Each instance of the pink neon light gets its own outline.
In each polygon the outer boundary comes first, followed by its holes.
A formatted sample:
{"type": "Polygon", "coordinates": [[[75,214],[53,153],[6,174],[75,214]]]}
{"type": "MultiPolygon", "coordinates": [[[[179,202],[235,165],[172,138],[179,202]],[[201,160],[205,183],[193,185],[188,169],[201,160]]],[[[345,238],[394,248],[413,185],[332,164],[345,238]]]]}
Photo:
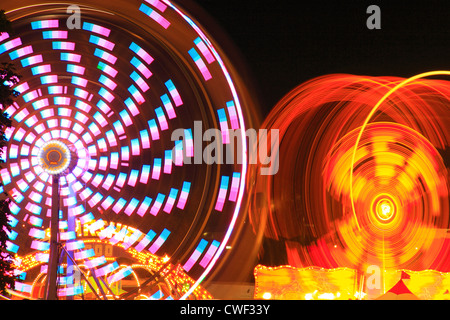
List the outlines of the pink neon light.
{"type": "Polygon", "coordinates": [[[118,167],[119,160],[118,153],[112,153],[111,156],[110,163],[110,167],[113,169],[117,169],[118,167]]]}
{"type": "Polygon", "coordinates": [[[99,38],[97,45],[101,46],[102,47],[112,51],[114,48],[115,44],[112,42],[102,38],[99,38]]]}
{"type": "MultiPolygon", "coordinates": [[[[14,118],[16,121],[21,122],[29,113],[27,109],[23,109],[23,110],[16,114],[14,118]]],[[[28,125],[28,122],[27,123],[28,125]]]]}
{"type": "Polygon", "coordinates": [[[78,88],[76,89],[74,94],[79,97],[84,99],[88,99],[87,98],[89,94],[89,92],[85,90],[78,88]]]}
{"type": "Polygon", "coordinates": [[[144,0],[148,3],[158,9],[162,12],[164,12],[166,10],[167,6],[165,4],[158,0],[144,0]]]}
{"type": "Polygon", "coordinates": [[[227,190],[228,189],[222,189],[222,187],[219,191],[218,198],[216,203],[215,210],[220,211],[222,211],[225,201],[227,190]]]}
{"type": "MultiPolygon", "coordinates": [[[[48,262],[49,260],[49,254],[47,253],[36,253],[35,257],[36,261],[44,262],[48,262]]],[[[44,273],[47,273],[47,265],[43,265],[40,270],[44,273]]],[[[16,283],[17,285],[17,282],[16,283]]]]}
{"type": "Polygon", "coordinates": [[[169,197],[163,209],[163,211],[170,214],[174,205],[175,201],[175,198],[173,198],[169,197]]]}
{"type": "Polygon", "coordinates": [[[70,53],[66,53],[65,56],[65,60],[78,63],[81,61],[81,55],[79,54],[70,53]]]}
{"type": "Polygon", "coordinates": [[[139,65],[137,67],[138,70],[143,74],[146,79],[148,79],[151,75],[152,77],[152,73],[143,63],[139,63],[139,65]]]}
{"type": "Polygon", "coordinates": [[[237,115],[236,109],[234,105],[235,104],[228,106],[227,108],[229,116],[230,116],[231,128],[235,130],[239,128],[239,121],[237,115]]]}
{"type": "Polygon", "coordinates": [[[17,108],[12,105],[10,106],[6,109],[6,113],[8,113],[8,115],[13,116],[16,111],[19,108],[17,108]]]}
{"type": "Polygon", "coordinates": [[[181,209],[183,210],[187,201],[188,196],[188,192],[184,191],[182,191],[180,195],[180,197],[177,204],[177,208],[181,209]]]}
{"type": "Polygon", "coordinates": [[[111,101],[114,100],[114,95],[110,92],[107,90],[103,88],[101,90],[100,88],[99,94],[105,99],[109,102],[113,102],[111,101]]]}
{"type": "Polygon", "coordinates": [[[128,183],[127,184],[134,187],[136,184],[138,176],[136,175],[130,174],[128,181],[128,183]]]}
{"type": "Polygon", "coordinates": [[[140,183],[147,184],[149,179],[150,171],[150,166],[148,166],[148,170],[144,170],[141,172],[140,183]]]}
{"type": "Polygon", "coordinates": [[[90,111],[92,107],[86,103],[82,101],[78,100],[76,104],[76,107],[81,110],[87,113],[89,113],[89,111],[90,111]]]}
{"type": "Polygon", "coordinates": [[[108,78],[103,76],[103,77],[100,78],[102,83],[111,90],[114,90],[117,86],[117,84],[115,82],[108,78]]]}
{"type": "Polygon", "coordinates": [[[142,217],[143,217],[147,211],[149,207],[150,203],[148,203],[144,201],[145,202],[142,202],[138,209],[137,214],[142,217]]]}
{"type": "Polygon", "coordinates": [[[118,71],[110,66],[105,64],[105,65],[102,70],[109,75],[114,78],[117,75],[118,71]]]}
{"type": "Polygon", "coordinates": [[[112,64],[115,64],[116,60],[117,62],[117,57],[116,57],[113,55],[104,51],[103,51],[100,57],[102,59],[107,61],[112,64]]]}
{"type": "Polygon", "coordinates": [[[94,119],[99,123],[101,127],[104,127],[107,123],[106,119],[104,117],[101,113],[97,112],[94,115],[94,119]]]}
{"type": "Polygon", "coordinates": [[[230,142],[229,133],[228,125],[226,121],[222,121],[221,123],[220,121],[220,125],[222,136],[222,141],[224,144],[228,144],[230,142]]]}
{"type": "Polygon", "coordinates": [[[102,152],[106,152],[107,150],[107,148],[105,140],[103,138],[99,140],[98,139],[97,143],[99,147],[99,150],[102,152]]]}
{"type": "Polygon", "coordinates": [[[137,55],[143,59],[147,64],[151,64],[154,60],[152,56],[147,52],[143,49],[141,48],[137,51],[137,55]]]}
{"type": "Polygon", "coordinates": [[[162,205],[162,203],[158,201],[155,201],[150,211],[150,215],[151,214],[154,216],[156,216],[158,213],[162,205]]]}
{"type": "Polygon", "coordinates": [[[95,171],[96,170],[97,160],[93,159],[90,159],[88,163],[88,168],[93,171],[95,171]]]}
{"type": "Polygon", "coordinates": [[[235,202],[237,198],[238,191],[240,179],[239,177],[233,176],[230,191],[229,200],[235,202]]]}
{"type": "Polygon", "coordinates": [[[170,26],[170,22],[155,11],[152,11],[149,16],[151,18],[159,24],[165,29],[166,29],[170,26]]]}
{"type": "Polygon", "coordinates": [[[59,49],[64,50],[74,50],[75,48],[75,43],[73,42],[60,42],[60,46],[59,49]]]}
{"type": "MultiPolygon", "coordinates": [[[[138,155],[140,154],[140,150],[139,143],[133,143],[132,141],[131,152],[132,150],[132,155],[138,155]]],[[[138,139],[134,140],[137,141],[137,140],[138,139]]]]}
{"type": "MultiPolygon", "coordinates": [[[[16,145],[11,145],[9,148],[9,157],[12,158],[17,158],[18,154],[18,146],[16,145]]],[[[15,136],[17,140],[21,140],[23,136],[23,133],[19,134],[16,134],[15,136]]]]}
{"type": "Polygon", "coordinates": [[[114,205],[112,210],[117,214],[122,210],[125,204],[126,203],[124,203],[120,201],[118,202],[114,205]]]}
{"type": "Polygon", "coordinates": [[[87,86],[88,80],[85,79],[77,76],[73,76],[72,79],[72,83],[73,83],[80,86],[85,87],[87,86]]]}
{"type": "Polygon", "coordinates": [[[41,20],[40,23],[40,28],[58,28],[59,26],[59,21],[56,19],[52,19],[54,20],[41,20]]]}
{"type": "Polygon", "coordinates": [[[136,82],[136,83],[143,92],[145,92],[149,89],[149,85],[140,77],[139,77],[136,82]]]}
{"type": "Polygon", "coordinates": [[[97,106],[103,113],[108,114],[111,110],[109,106],[101,100],[97,103],[97,106]]]}
{"type": "Polygon", "coordinates": [[[109,174],[108,173],[107,179],[106,177],[104,184],[103,182],[102,188],[107,189],[105,190],[109,190],[114,182],[114,178],[115,179],[113,175],[109,174]]]}
{"type": "Polygon", "coordinates": [[[68,240],[72,240],[76,238],[75,232],[73,231],[70,231],[66,232],[61,232],[60,235],[61,240],[67,241],[68,240]]]}
{"type": "Polygon", "coordinates": [[[76,66],[74,65],[69,68],[69,65],[68,67],[68,71],[71,72],[78,74],[83,75],[85,71],[85,68],[81,66],[76,66]]]}
{"type": "Polygon", "coordinates": [[[129,217],[136,209],[136,205],[134,203],[130,202],[125,209],[125,215],[126,213],[129,217]]]}
{"type": "Polygon", "coordinates": [[[9,38],[9,34],[5,32],[4,32],[0,34],[0,42],[1,42],[6,39],[9,38]]]}
{"type": "Polygon", "coordinates": [[[135,116],[140,113],[140,112],[136,105],[131,101],[131,98],[129,103],[127,103],[127,106],[132,115],[135,116]]]}
{"type": "Polygon", "coordinates": [[[138,104],[141,104],[145,102],[145,99],[141,93],[137,90],[135,90],[132,94],[132,95],[138,104]]]}
{"type": "Polygon", "coordinates": [[[183,102],[180,95],[179,94],[176,88],[173,89],[169,91],[169,92],[173,99],[177,107],[183,104],[183,102]]]}
{"type": "Polygon", "coordinates": [[[137,244],[139,245],[136,245],[135,249],[139,252],[140,252],[150,243],[150,239],[146,236],[137,244]]]}
{"type": "Polygon", "coordinates": [[[200,263],[198,264],[204,268],[206,267],[216,252],[218,248],[218,246],[214,245],[214,242],[208,249],[205,255],[202,259],[200,263]]]}
{"type": "Polygon", "coordinates": [[[27,102],[28,102],[35,99],[39,96],[37,90],[34,90],[30,92],[24,95],[23,94],[23,99],[27,102]]]}
{"type": "Polygon", "coordinates": [[[107,139],[110,146],[112,147],[117,146],[117,141],[114,134],[109,134],[108,136],[107,134],[107,139]]]}
{"type": "Polygon", "coordinates": [[[157,118],[159,122],[161,130],[167,130],[168,128],[168,123],[164,114],[161,111],[161,114],[157,116],[157,118]]]}
{"type": "Polygon", "coordinates": [[[133,234],[130,236],[125,236],[123,243],[124,247],[125,251],[126,250],[132,245],[142,236],[142,232],[141,232],[138,230],[134,230],[133,234]]]}
{"type": "Polygon", "coordinates": [[[27,57],[29,65],[33,65],[38,63],[42,63],[43,62],[43,58],[41,54],[33,56],[32,56],[28,58],[27,57]]]}
{"type": "Polygon", "coordinates": [[[68,97],[55,97],[54,99],[54,103],[57,105],[70,105],[70,103],[71,99],[68,97]]]}
{"type": "Polygon", "coordinates": [[[50,72],[52,71],[52,67],[48,64],[43,64],[45,65],[38,66],[33,68],[33,69],[36,68],[35,71],[36,69],[36,74],[40,74],[50,72]]]}
{"type": "Polygon", "coordinates": [[[42,84],[46,84],[57,83],[58,81],[58,76],[56,75],[49,75],[41,77],[41,80],[42,84]]]}
{"type": "Polygon", "coordinates": [[[95,33],[100,34],[107,37],[109,36],[111,30],[107,28],[99,26],[100,25],[92,24],[92,29],[91,31],[95,33]]]}
{"type": "MultiPolygon", "coordinates": [[[[175,149],[175,157],[174,161],[176,166],[182,166],[183,162],[183,150],[181,146],[181,148],[176,146],[175,149]]],[[[179,143],[182,147],[182,141],[181,141],[179,143]]]]}
{"type": "MultiPolygon", "coordinates": [[[[122,118],[122,119],[124,122],[125,126],[127,126],[127,127],[131,125],[133,123],[128,113],[126,113],[122,118]]],[[[118,134],[120,135],[119,132],[118,134]]]]}
{"type": "Polygon", "coordinates": [[[143,149],[147,149],[150,148],[150,143],[149,136],[147,135],[145,135],[141,137],[142,147],[143,149]]]}
{"type": "Polygon", "coordinates": [[[183,266],[183,269],[188,272],[189,272],[192,267],[196,262],[199,258],[201,254],[201,252],[197,250],[195,250],[188,260],[183,266]]]}
{"type": "Polygon", "coordinates": [[[173,105],[169,102],[168,102],[164,104],[165,109],[168,115],[169,119],[172,119],[176,117],[176,114],[174,110],[173,105]]]}
{"type": "Polygon", "coordinates": [[[207,47],[204,42],[199,39],[200,40],[196,42],[197,47],[205,58],[208,63],[209,64],[210,64],[215,61],[215,59],[211,52],[207,47]]]}
{"type": "Polygon", "coordinates": [[[202,74],[206,82],[212,78],[212,76],[209,70],[205,64],[203,60],[199,55],[194,61],[198,68],[202,74]]]}
{"type": "MultiPolygon", "coordinates": [[[[51,119],[47,121],[47,124],[49,128],[55,128],[58,124],[58,123],[57,119],[51,119]]],[[[52,130],[51,135],[54,139],[55,139],[59,138],[59,134],[60,134],[59,130],[52,130]]]]}
{"type": "Polygon", "coordinates": [[[150,127],[150,131],[152,139],[153,140],[159,140],[160,137],[158,129],[154,120],[152,120],[151,123],[150,127]]]}
{"type": "Polygon", "coordinates": [[[81,252],[76,252],[74,255],[75,260],[77,260],[86,259],[95,255],[94,250],[92,249],[86,249],[88,250],[79,251],[81,252]]]}
{"type": "Polygon", "coordinates": [[[27,82],[25,82],[15,87],[14,90],[18,91],[18,92],[22,93],[28,90],[29,90],[29,86],[27,82]]]}
{"type": "Polygon", "coordinates": [[[49,31],[48,35],[49,33],[48,39],[67,39],[68,35],[68,31],[52,30],[54,31],[49,31]]]}
{"type": "Polygon", "coordinates": [[[102,170],[106,170],[108,166],[108,159],[105,157],[100,157],[99,164],[99,169],[102,170]]]}
{"type": "Polygon", "coordinates": [[[173,162],[171,157],[166,157],[164,161],[164,165],[163,172],[166,174],[171,174],[172,170],[172,164],[173,162]]]}
{"type": "Polygon", "coordinates": [[[5,51],[8,51],[18,46],[22,45],[22,42],[20,38],[16,38],[9,41],[2,45],[5,49],[5,51]]]}
{"type": "Polygon", "coordinates": [[[157,180],[159,180],[161,171],[161,167],[159,166],[153,166],[152,177],[152,179],[157,180]]]}
{"type": "Polygon", "coordinates": [[[16,52],[18,57],[20,57],[33,53],[33,50],[31,45],[24,47],[17,50],[16,52]]]}
{"type": "Polygon", "coordinates": [[[92,269],[101,265],[105,263],[106,263],[106,258],[103,256],[99,257],[98,257],[85,261],[85,264],[87,268],[92,269]]]}
{"type": "Polygon", "coordinates": [[[49,102],[47,98],[45,98],[34,102],[33,105],[36,108],[34,109],[39,109],[45,107],[49,105],[49,102]]]}

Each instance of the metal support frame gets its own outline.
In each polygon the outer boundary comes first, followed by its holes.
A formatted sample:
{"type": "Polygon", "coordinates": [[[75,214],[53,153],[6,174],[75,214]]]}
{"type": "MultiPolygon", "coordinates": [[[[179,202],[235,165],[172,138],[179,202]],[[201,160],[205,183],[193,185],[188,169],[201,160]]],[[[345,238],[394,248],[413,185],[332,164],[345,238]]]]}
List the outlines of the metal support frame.
{"type": "Polygon", "coordinates": [[[59,185],[59,176],[54,174],[52,182],[52,208],[51,212],[50,233],[50,251],[48,267],[47,274],[48,274],[46,286],[46,291],[45,300],[58,300],[57,293],[58,269],[60,252],[59,243],[59,185]]]}

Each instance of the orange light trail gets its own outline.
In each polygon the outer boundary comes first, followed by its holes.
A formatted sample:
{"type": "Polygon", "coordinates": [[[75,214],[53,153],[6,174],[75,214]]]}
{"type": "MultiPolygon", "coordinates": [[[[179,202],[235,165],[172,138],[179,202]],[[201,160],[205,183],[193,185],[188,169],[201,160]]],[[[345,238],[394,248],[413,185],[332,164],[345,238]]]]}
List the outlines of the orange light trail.
{"type": "Polygon", "coordinates": [[[284,246],[287,264],[297,267],[350,268],[363,271],[372,264],[386,270],[397,269],[419,270],[434,269],[443,272],[450,272],[450,239],[446,232],[450,227],[449,206],[450,120],[448,107],[450,103],[450,81],[423,78],[433,76],[449,76],[450,71],[432,71],[406,79],[397,77],[376,77],[341,74],[328,75],[313,79],[295,88],[278,103],[262,124],[263,129],[279,129],[279,172],[273,176],[258,176],[260,165],[251,166],[249,181],[256,181],[251,190],[253,196],[249,210],[251,222],[255,229],[264,226],[264,236],[277,242],[277,255],[284,246]]]}
{"type": "Polygon", "coordinates": [[[356,224],[359,230],[361,229],[358,222],[356,214],[353,196],[353,171],[357,149],[363,133],[366,127],[370,120],[383,102],[391,95],[400,88],[405,86],[415,80],[424,78],[432,76],[446,75],[450,75],[450,71],[432,71],[419,74],[409,78],[401,82],[386,93],[377,103],[373,108],[362,125],[353,149],[350,176],[350,183],[349,181],[350,189],[350,194],[352,209],[356,224]]]}

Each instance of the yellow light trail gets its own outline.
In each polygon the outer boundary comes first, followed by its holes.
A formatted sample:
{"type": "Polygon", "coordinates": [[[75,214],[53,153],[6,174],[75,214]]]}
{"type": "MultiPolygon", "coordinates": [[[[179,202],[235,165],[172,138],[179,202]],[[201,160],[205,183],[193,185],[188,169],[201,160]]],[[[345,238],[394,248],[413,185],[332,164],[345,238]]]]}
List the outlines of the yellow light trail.
{"type": "Polygon", "coordinates": [[[392,94],[399,89],[404,86],[415,80],[432,76],[441,75],[446,75],[450,76],[450,71],[442,70],[437,71],[432,71],[419,74],[404,80],[398,84],[390,90],[378,101],[369,114],[365,120],[361,128],[354,146],[351,163],[350,172],[350,200],[351,202],[353,215],[359,232],[361,229],[357,218],[353,195],[353,172],[356,154],[357,149],[363,133],[368,123],[381,104],[392,94]]]}

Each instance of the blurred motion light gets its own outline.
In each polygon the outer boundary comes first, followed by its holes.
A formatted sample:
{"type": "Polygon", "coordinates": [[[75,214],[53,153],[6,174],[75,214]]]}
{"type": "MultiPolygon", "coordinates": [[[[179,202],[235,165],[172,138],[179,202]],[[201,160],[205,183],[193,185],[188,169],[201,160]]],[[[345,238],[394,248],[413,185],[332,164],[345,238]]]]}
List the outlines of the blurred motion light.
{"type": "Polygon", "coordinates": [[[51,175],[58,175],[62,173],[67,170],[71,161],[71,156],[70,151],[66,144],[58,140],[50,140],[42,145],[39,151],[38,158],[39,165],[41,166],[44,171],[51,175]]]}

